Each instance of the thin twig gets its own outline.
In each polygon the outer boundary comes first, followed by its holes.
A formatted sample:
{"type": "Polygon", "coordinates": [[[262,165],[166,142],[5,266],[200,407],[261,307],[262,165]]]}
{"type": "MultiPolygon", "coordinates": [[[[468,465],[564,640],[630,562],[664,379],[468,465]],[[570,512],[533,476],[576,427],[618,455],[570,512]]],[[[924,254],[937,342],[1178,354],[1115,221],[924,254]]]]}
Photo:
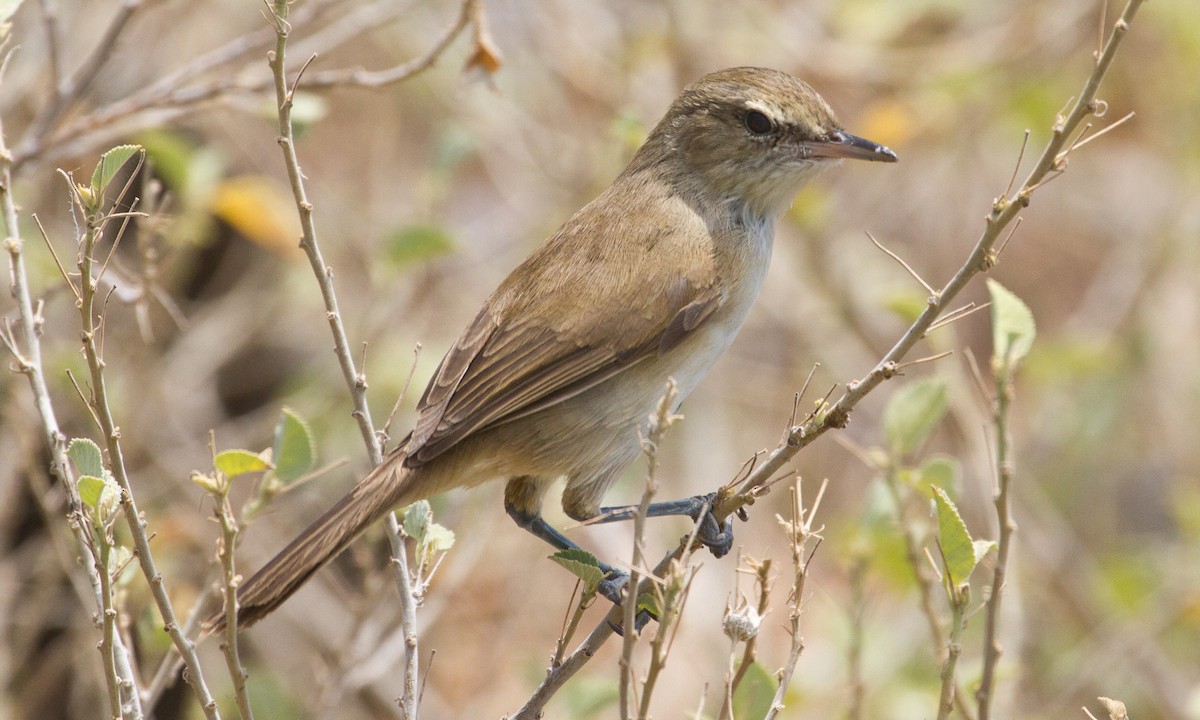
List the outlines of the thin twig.
{"type": "Polygon", "coordinates": [[[246,683],[248,675],[242,662],[239,645],[238,610],[237,590],[240,580],[236,570],[235,553],[239,531],[237,519],[228,496],[230,478],[220,478],[220,471],[216,466],[216,450],[215,431],[209,430],[209,447],[213,462],[214,476],[219,478],[218,485],[222,488],[220,492],[212,493],[217,505],[215,512],[221,531],[217,552],[221,563],[225,622],[224,637],[221,648],[229,675],[233,683],[236,704],[243,720],[254,720],[246,683]]]}
{"type": "Polygon", "coordinates": [[[880,250],[903,267],[908,273],[912,277],[924,288],[929,296],[936,296],[936,290],[927,282],[902,258],[897,254],[884,246],[868,231],[864,232],[874,245],[880,250]]]}
{"type": "MultiPolygon", "coordinates": [[[[66,437],[59,426],[45,377],[38,328],[40,315],[34,310],[23,253],[24,242],[20,234],[15,201],[12,194],[12,154],[7,146],[0,117],[0,213],[6,233],[2,243],[8,257],[9,289],[16,302],[21,329],[21,350],[17,352],[16,339],[6,325],[5,339],[21,372],[26,376],[41,423],[42,435],[52,458],[50,471],[60,482],[67,500],[67,524],[73,534],[94,599],[93,611],[104,612],[106,594],[102,581],[100,563],[90,543],[82,516],[82,505],[66,453],[66,437]]],[[[128,705],[131,716],[141,717],[142,709],[136,690],[137,680],[130,663],[128,651],[119,633],[112,638],[112,651],[116,664],[117,692],[129,698],[128,705]]],[[[10,54],[6,53],[0,64],[0,78],[6,68],[10,54]]],[[[106,682],[113,683],[113,677],[106,674],[106,682]]]]}
{"type": "Polygon", "coordinates": [[[26,155],[29,147],[35,145],[63,115],[88,89],[115,50],[120,37],[136,13],[142,6],[142,0],[124,0],[118,4],[117,11],[89,56],[81,62],[74,74],[63,84],[56,86],[50,100],[39,112],[30,125],[15,152],[16,156],[26,155]]]}
{"type": "Polygon", "coordinates": [[[463,30],[471,24],[474,8],[481,4],[480,0],[463,0],[456,18],[434,42],[423,55],[415,59],[389,69],[374,71],[359,69],[348,69],[332,70],[313,74],[306,83],[306,87],[317,88],[352,85],[373,88],[401,82],[431,67],[463,30]]]}
{"type": "Polygon", "coordinates": [[[408,391],[416,369],[422,347],[421,343],[418,342],[414,347],[413,354],[413,359],[404,383],[390,412],[385,422],[381,431],[381,443],[390,437],[390,431],[391,425],[408,391]]]}
{"type": "Polygon", "coordinates": [[[953,354],[954,350],[947,350],[933,355],[899,363],[895,366],[895,370],[898,374],[910,367],[935,361],[944,358],[953,354]]]}
{"type": "MultiPolygon", "coordinates": [[[[382,461],[382,445],[374,427],[366,395],[367,379],[355,366],[334,290],[332,268],[326,265],[320,249],[313,214],[313,206],[308,199],[296,149],[291,118],[293,88],[288,86],[285,61],[289,28],[288,20],[289,4],[287,0],[276,0],[269,6],[276,35],[275,49],[269,55],[278,111],[279,144],[282,150],[302,229],[301,247],[309,261],[321,292],[330,329],[334,339],[335,353],[354,406],[353,415],[357,422],[373,468],[382,461]]],[[[419,660],[416,614],[417,598],[414,593],[402,530],[394,513],[388,512],[385,519],[385,527],[390,546],[401,610],[402,626],[407,650],[399,702],[402,715],[406,720],[417,720],[419,660]]]]}
{"type": "Polygon", "coordinates": [[[983,667],[976,695],[979,720],[986,720],[990,717],[996,670],[1003,650],[1000,644],[998,631],[1002,601],[1006,587],[1008,561],[1012,536],[1017,527],[1013,518],[1011,489],[1014,477],[1014,465],[1010,451],[1012,440],[1009,427],[1009,411],[1013,395],[1012,374],[1014,369],[1010,363],[1001,363],[995,373],[995,399],[993,419],[995,447],[995,464],[996,486],[993,499],[999,528],[995,563],[990,593],[985,604],[986,609],[983,648],[983,667]]]}
{"type": "MultiPolygon", "coordinates": [[[[658,449],[665,433],[677,417],[672,412],[678,392],[674,380],[668,379],[663,396],[659,400],[658,407],[646,437],[642,440],[642,449],[647,458],[648,466],[643,494],[637,510],[633,517],[633,547],[630,576],[627,587],[633,592],[639,587],[645,563],[644,532],[647,511],[657,490],[656,474],[658,462],[658,449]]],[[[622,624],[624,631],[621,657],[619,663],[619,689],[620,717],[624,720],[644,714],[635,710],[633,667],[633,652],[639,636],[636,619],[639,611],[639,599],[637,594],[626,594],[623,610],[624,616],[622,624]]],[[[665,593],[659,592],[660,623],[667,621],[666,608],[661,600],[665,593]]],[[[648,705],[652,683],[642,697],[641,705],[644,709],[648,705]]],[[[659,633],[660,637],[663,630],[660,624],[659,633]]],[[[655,652],[653,658],[660,658],[655,652]]],[[[652,668],[658,664],[652,661],[652,668]]]]}
{"type": "Polygon", "coordinates": [[[963,319],[977,312],[990,306],[990,303],[977,304],[972,302],[964,306],[946,313],[929,327],[927,333],[935,330],[963,319]]]}
{"type": "Polygon", "coordinates": [[[81,300],[78,288],[75,285],[56,252],[52,243],[49,238],[47,233],[36,213],[31,216],[38,229],[64,281],[70,289],[76,300],[76,302],[81,300]]]}
{"type": "Polygon", "coordinates": [[[1001,256],[1010,241],[1013,237],[1023,221],[1023,217],[1018,215],[1007,235],[998,243],[994,254],[997,259],[1001,256]]]}
{"type": "MultiPolygon", "coordinates": [[[[216,703],[208,689],[193,641],[182,633],[162,576],[155,564],[146,531],[146,522],[138,509],[129,477],[126,471],[120,432],[114,420],[108,399],[104,373],[104,362],[97,341],[98,330],[95,303],[97,287],[93,274],[93,254],[100,239],[99,229],[103,221],[100,210],[87,210],[85,214],[85,225],[79,258],[81,304],[79,308],[84,352],[90,374],[91,390],[88,402],[99,422],[108,454],[109,468],[121,490],[120,503],[133,539],[135,551],[142,572],[150,586],[152,596],[162,617],[166,631],[184,659],[187,670],[185,678],[194,691],[205,715],[210,720],[217,720],[220,716],[216,703]]],[[[82,210],[84,206],[71,184],[75,205],[82,210]]]]}
{"type": "Polygon", "coordinates": [[[1023,139],[1013,171],[1012,175],[1002,197],[1008,198],[1013,186],[1016,181],[1029,141],[1031,134],[1029,129],[1025,129],[1023,139]]]}
{"type": "Polygon", "coordinates": [[[804,643],[801,631],[801,623],[806,581],[808,576],[808,566],[822,540],[818,530],[812,524],[828,483],[825,479],[811,508],[805,509],[802,497],[802,481],[798,477],[792,489],[791,520],[779,519],[787,534],[791,548],[793,576],[788,599],[789,612],[788,619],[788,630],[791,640],[787,659],[783,668],[777,673],[778,685],[770,708],[763,720],[774,720],[783,709],[787,691],[804,648],[804,643]],[[814,544],[809,548],[810,540],[814,544]]]}
{"type": "Polygon", "coordinates": [[[938,708],[937,720],[947,720],[952,712],[959,703],[959,699],[962,693],[958,690],[955,676],[958,660],[961,654],[961,639],[965,624],[965,615],[970,599],[970,584],[964,583],[958,587],[948,586],[953,579],[946,577],[947,589],[950,598],[951,620],[948,646],[940,677],[941,683],[938,708]]]}

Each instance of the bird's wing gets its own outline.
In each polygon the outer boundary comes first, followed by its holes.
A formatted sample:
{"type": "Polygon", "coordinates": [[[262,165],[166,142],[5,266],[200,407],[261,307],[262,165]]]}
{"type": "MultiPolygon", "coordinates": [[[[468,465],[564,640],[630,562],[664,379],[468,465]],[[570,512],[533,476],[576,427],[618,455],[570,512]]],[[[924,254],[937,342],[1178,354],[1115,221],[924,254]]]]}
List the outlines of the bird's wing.
{"type": "Polygon", "coordinates": [[[693,333],[722,303],[708,267],[712,259],[699,252],[667,262],[655,253],[672,252],[660,241],[599,247],[593,242],[585,247],[560,233],[510,276],[523,279],[519,284],[505,281],[445,357],[418,406],[419,417],[407,450],[406,466],[415,467],[428,462],[473,433],[530,414],[573,397],[648,358],[667,352],[693,333]],[[614,313],[614,298],[639,298],[636,305],[614,313]],[[540,288],[537,293],[525,292],[530,285],[540,288]]]}

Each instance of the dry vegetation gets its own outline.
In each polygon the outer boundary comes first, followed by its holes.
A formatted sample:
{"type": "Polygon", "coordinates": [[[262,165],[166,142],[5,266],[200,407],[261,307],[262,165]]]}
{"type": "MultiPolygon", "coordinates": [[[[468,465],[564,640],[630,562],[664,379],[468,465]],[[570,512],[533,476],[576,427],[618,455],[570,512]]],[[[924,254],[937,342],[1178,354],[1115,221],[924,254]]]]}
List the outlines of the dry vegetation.
{"type": "MultiPolygon", "coordinates": [[[[294,6],[289,77],[312,55],[295,108],[296,147],[355,362],[364,365],[377,428],[410,377],[419,389],[486,293],[545,236],[610,181],[681,86],[717,67],[748,63],[782,68],[810,81],[836,109],[849,130],[892,146],[902,161],[891,168],[845,166],[805,191],[780,229],[768,285],[737,343],[690,399],[654,458],[659,499],[710,491],[731,478],[754,452],[775,447],[814,363],[820,362],[800,415],[832,385],[866,375],[923,307],[927,292],[863,235],[867,230],[939,288],[965,260],[1032,129],[1023,175],[1090,71],[1102,30],[1098,2],[782,2],[485,2],[491,41],[504,59],[479,54],[479,25],[469,23],[431,67],[402,82],[330,71],[395,68],[427,54],[461,11],[458,3],[307,1],[294,6]]],[[[274,500],[242,531],[238,568],[255,569],[369,467],[312,272],[295,242],[301,231],[281,155],[268,51],[276,42],[259,4],[240,2],[24,2],[14,16],[0,98],[30,291],[42,314],[42,367],[62,432],[106,444],[66,371],[89,393],[94,387],[80,344],[80,314],[36,223],[71,270],[77,234],[59,167],[85,181],[101,153],[117,143],[142,143],[157,183],[138,182],[130,193],[151,217],[131,223],[108,270],[121,289],[103,287],[105,382],[128,473],[170,601],[183,617],[219,575],[212,501],[188,476],[212,468],[209,430],[220,448],[267,448],[284,404],[309,420],[327,473],[274,500]],[[228,47],[227,63],[188,78],[199,57],[228,47]],[[68,91],[56,111],[55,73],[68,91]]],[[[1136,118],[1072,155],[1068,174],[1039,190],[991,275],[1021,297],[1037,317],[1038,338],[1017,376],[1008,420],[1016,526],[1002,607],[992,717],[1103,717],[1098,695],[1123,699],[1134,718],[1200,717],[1200,442],[1200,252],[1199,5],[1165,0],[1144,6],[1099,94],[1109,109],[1096,128],[1136,110],[1136,118]]],[[[950,357],[912,367],[865,398],[847,429],[830,433],[794,458],[808,507],[828,477],[817,520],[822,539],[803,580],[802,648],[780,718],[906,718],[936,716],[943,650],[930,641],[932,625],[947,633],[952,612],[941,593],[924,603],[906,554],[905,535],[932,549],[928,495],[903,491],[881,464],[887,398],[914,378],[938,376],[947,382],[948,414],[904,464],[957,458],[949,489],[973,537],[996,539],[994,427],[966,357],[973,355],[990,379],[991,327],[984,311],[934,331],[913,357],[954,350],[950,357]]],[[[520,707],[542,679],[572,602],[572,578],[503,514],[499,484],[434,500],[436,519],[458,535],[419,608],[423,718],[497,718],[520,707]]],[[[0,717],[105,717],[108,708],[95,605],[26,376],[3,372],[0,391],[0,717]]],[[[241,640],[256,717],[397,718],[405,642],[381,527],[241,640]]],[[[650,706],[656,717],[718,716],[731,653],[721,618],[737,587],[756,606],[760,589],[735,561],[698,557],[688,599],[650,706]]],[[[773,560],[767,613],[753,651],[770,672],[788,662],[793,542],[774,517],[792,515],[784,482],[736,524],[743,556],[773,560]]],[[[123,635],[146,685],[170,643],[148,585],[131,567],[116,584],[123,635]]],[[[619,641],[610,641],[550,702],[546,718],[617,717],[619,641]]],[[[968,692],[980,681],[991,554],[974,578],[955,682],[968,692]]],[[[606,561],[629,558],[632,528],[622,523],[570,532],[606,561]]],[[[225,717],[236,717],[232,685],[212,640],[200,645],[199,662],[225,717]]],[[[644,537],[651,565],[689,529],[685,521],[648,520],[644,537]]],[[[202,717],[192,692],[180,682],[163,695],[156,718],[202,717]]],[[[635,503],[647,472],[635,466],[613,496],[635,503]]],[[[405,395],[391,435],[406,433],[418,391],[405,395]]],[[[0,315],[21,341],[17,301],[3,294],[0,315]]],[[[234,480],[233,508],[254,496],[253,481],[234,480]]],[[[653,651],[647,637],[633,656],[642,674],[653,651]]],[[[597,605],[581,621],[584,635],[608,612],[597,605]]],[[[987,300],[985,284],[975,281],[960,302],[987,300]]],[[[114,524],[117,542],[131,545],[127,526],[114,524]]]]}

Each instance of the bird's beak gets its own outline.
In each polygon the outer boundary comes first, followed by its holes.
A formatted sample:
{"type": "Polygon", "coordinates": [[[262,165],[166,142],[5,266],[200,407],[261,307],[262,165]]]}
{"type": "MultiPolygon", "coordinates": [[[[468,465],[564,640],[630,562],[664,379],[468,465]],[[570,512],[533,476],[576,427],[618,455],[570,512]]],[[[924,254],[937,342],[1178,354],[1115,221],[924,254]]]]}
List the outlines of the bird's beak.
{"type": "Polygon", "coordinates": [[[804,149],[808,157],[835,159],[854,159],[885,162],[896,162],[898,159],[895,153],[887,147],[864,138],[840,130],[832,133],[827,140],[817,142],[805,143],[804,149]]]}

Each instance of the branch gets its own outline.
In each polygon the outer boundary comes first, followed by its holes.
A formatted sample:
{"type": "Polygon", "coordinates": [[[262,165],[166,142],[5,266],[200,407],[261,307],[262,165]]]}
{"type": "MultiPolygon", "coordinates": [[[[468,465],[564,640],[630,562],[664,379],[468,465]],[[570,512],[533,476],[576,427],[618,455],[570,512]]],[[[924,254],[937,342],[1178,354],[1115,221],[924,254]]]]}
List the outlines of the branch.
{"type": "MultiPolygon", "coordinates": [[[[166,123],[191,111],[198,105],[232,94],[260,95],[272,89],[274,79],[246,79],[236,63],[271,44],[276,38],[275,30],[268,28],[247,33],[187,63],[145,88],[66,122],[54,129],[48,125],[35,135],[29,131],[14,155],[13,168],[18,169],[28,162],[68,148],[77,151],[108,137],[166,123]]],[[[481,17],[482,0],[465,0],[459,17],[422,57],[388,70],[368,71],[359,69],[326,71],[306,80],[306,88],[321,88],[339,85],[359,85],[373,88],[402,81],[432,66],[466,26],[460,24],[464,15],[472,25],[481,17]]],[[[392,0],[385,0],[361,7],[335,21],[317,26],[325,13],[346,0],[316,0],[300,6],[288,15],[291,27],[316,26],[323,28],[313,38],[322,41],[311,43],[320,53],[336,46],[365,29],[398,15],[405,8],[392,0]]]]}
{"type": "MultiPolygon", "coordinates": [[[[137,11],[141,9],[143,0],[124,0],[120,4],[116,15],[109,24],[90,55],[83,61],[69,80],[55,87],[51,100],[40,111],[28,128],[16,151],[17,158],[28,154],[28,148],[36,145],[46,133],[87,90],[113,53],[120,37],[137,11]]],[[[52,14],[47,17],[47,28],[55,31],[57,27],[52,14]]]]}
{"type": "MultiPolygon", "coordinates": [[[[294,139],[291,115],[296,85],[288,86],[286,74],[286,51],[290,26],[287,20],[289,9],[288,0],[276,0],[270,7],[273,14],[271,20],[276,36],[275,50],[267,54],[273,77],[278,111],[279,144],[282,150],[302,229],[300,245],[311,265],[324,301],[327,320],[334,339],[335,353],[354,406],[353,415],[357,422],[373,468],[382,461],[382,445],[374,427],[366,395],[366,376],[355,364],[341,317],[333,284],[333,270],[325,262],[319,245],[313,214],[313,206],[307,197],[294,139]]],[[[406,645],[406,657],[400,702],[402,716],[408,720],[417,719],[419,658],[416,618],[417,599],[413,592],[402,530],[394,513],[388,512],[385,525],[396,573],[396,582],[401,605],[402,626],[406,645]]]]}
{"type": "Polygon", "coordinates": [[[1006,586],[1008,558],[1016,525],[1013,519],[1011,490],[1013,481],[1014,469],[1010,451],[1012,440],[1009,430],[1009,410],[1013,395],[1012,375],[1015,369],[1010,366],[1003,368],[997,367],[995,380],[996,392],[993,419],[996,445],[995,458],[997,473],[997,486],[993,500],[999,527],[997,553],[989,597],[986,602],[985,631],[983,646],[984,656],[980,683],[975,695],[977,702],[979,720],[987,720],[991,715],[995,674],[1002,652],[998,636],[1001,605],[1006,586]]]}
{"type": "MultiPolygon", "coordinates": [[[[0,118],[0,211],[5,231],[3,246],[8,256],[9,289],[16,302],[21,333],[20,341],[6,329],[4,336],[18,371],[27,377],[41,424],[42,435],[52,459],[50,470],[61,484],[67,499],[67,523],[75,539],[75,544],[83,559],[82,566],[90,584],[95,605],[93,611],[104,613],[106,606],[106,583],[99,570],[100,562],[87,536],[82,514],[82,505],[66,453],[66,437],[59,426],[45,378],[40,341],[41,316],[34,310],[23,253],[24,241],[20,234],[15,201],[12,194],[12,154],[6,144],[2,122],[0,118]]],[[[121,690],[110,685],[115,679],[121,687],[136,688],[136,679],[131,667],[127,649],[118,632],[111,639],[112,653],[116,664],[115,673],[105,673],[110,695],[121,690]]],[[[140,716],[141,709],[136,692],[131,692],[130,709],[140,716]]],[[[10,55],[6,54],[0,64],[0,85],[10,55]]]]}
{"type": "Polygon", "coordinates": [[[195,693],[208,720],[219,720],[220,716],[216,703],[207,687],[195,648],[195,643],[183,633],[166,590],[164,581],[154,562],[146,529],[146,522],[138,509],[124,462],[120,431],[114,420],[108,398],[100,341],[101,325],[95,307],[97,291],[96,279],[93,274],[93,257],[105,219],[98,206],[90,207],[82,201],[73,182],[69,182],[75,204],[84,212],[86,221],[79,254],[80,290],[81,301],[79,306],[84,354],[89,368],[91,391],[88,401],[98,420],[108,454],[110,470],[121,489],[120,503],[132,537],[139,565],[150,586],[152,595],[164,622],[164,628],[183,658],[187,670],[185,678],[195,693]]]}

